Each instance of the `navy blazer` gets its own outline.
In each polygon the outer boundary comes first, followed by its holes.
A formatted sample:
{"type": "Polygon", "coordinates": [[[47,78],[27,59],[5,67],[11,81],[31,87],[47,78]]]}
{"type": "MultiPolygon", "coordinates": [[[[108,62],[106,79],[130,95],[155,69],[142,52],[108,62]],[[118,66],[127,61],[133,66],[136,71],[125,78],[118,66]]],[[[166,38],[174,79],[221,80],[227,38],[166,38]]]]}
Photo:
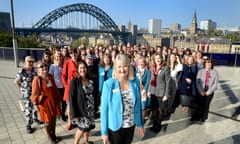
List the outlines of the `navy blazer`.
{"type": "Polygon", "coordinates": [[[197,72],[198,70],[196,65],[192,66],[188,66],[184,64],[183,67],[183,69],[181,77],[179,83],[179,93],[183,95],[194,96],[196,96],[196,78],[197,72]],[[191,80],[192,82],[190,84],[186,82],[186,78],[192,79],[191,80]]]}
{"type": "MultiPolygon", "coordinates": [[[[110,78],[104,82],[102,94],[101,99],[101,107],[100,111],[101,117],[100,115],[101,123],[101,134],[104,135],[108,135],[108,129],[115,131],[119,130],[122,126],[123,120],[123,103],[121,94],[119,81],[116,79],[110,78]]],[[[129,80],[130,85],[130,89],[133,101],[134,111],[134,121],[137,127],[143,127],[144,123],[142,117],[141,101],[141,97],[139,85],[139,81],[136,79],[132,80],[129,80]]]]}

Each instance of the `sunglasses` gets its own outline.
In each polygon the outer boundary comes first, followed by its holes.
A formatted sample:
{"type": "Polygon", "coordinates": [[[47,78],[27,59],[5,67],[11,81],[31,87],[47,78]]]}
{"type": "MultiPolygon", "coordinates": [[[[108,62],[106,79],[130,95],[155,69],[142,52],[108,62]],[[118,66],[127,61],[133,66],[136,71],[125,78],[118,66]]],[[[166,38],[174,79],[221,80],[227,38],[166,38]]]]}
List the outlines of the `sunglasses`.
{"type": "Polygon", "coordinates": [[[27,61],[30,63],[34,63],[34,61],[27,61]]]}
{"type": "Polygon", "coordinates": [[[47,67],[45,68],[49,67],[45,64],[41,65],[40,64],[39,68],[42,68],[47,67]]]}

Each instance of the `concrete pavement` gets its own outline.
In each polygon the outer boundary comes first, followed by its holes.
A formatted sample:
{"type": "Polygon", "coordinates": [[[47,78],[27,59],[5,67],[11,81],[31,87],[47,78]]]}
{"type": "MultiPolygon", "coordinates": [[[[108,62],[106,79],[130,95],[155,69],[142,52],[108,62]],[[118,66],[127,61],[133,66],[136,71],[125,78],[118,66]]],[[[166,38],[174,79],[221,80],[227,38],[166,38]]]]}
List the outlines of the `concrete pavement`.
{"type": "MultiPolygon", "coordinates": [[[[240,95],[240,75],[239,77],[240,68],[228,67],[219,67],[221,66],[215,68],[219,71],[220,78],[217,92],[216,92],[210,108],[209,119],[203,124],[190,122],[189,114],[182,112],[180,106],[170,118],[169,120],[164,121],[164,125],[160,133],[156,134],[150,132],[148,128],[150,127],[149,121],[146,122],[146,136],[142,141],[136,133],[135,134],[133,143],[138,144],[194,144],[240,144],[240,101],[239,103],[240,95]]],[[[47,143],[47,141],[44,129],[42,125],[32,124],[35,131],[31,134],[27,134],[25,128],[25,123],[19,103],[20,91],[14,84],[14,80],[17,70],[14,66],[14,61],[6,61],[0,60],[0,144],[43,144],[47,143]]],[[[62,138],[61,144],[68,144],[73,143],[75,130],[69,131],[65,130],[66,123],[58,119],[57,124],[56,134],[62,138]]],[[[96,144],[102,143],[99,133],[99,118],[96,121],[96,127],[90,134],[90,141],[92,141],[96,144]]],[[[83,143],[82,139],[80,143],[83,143]]]]}

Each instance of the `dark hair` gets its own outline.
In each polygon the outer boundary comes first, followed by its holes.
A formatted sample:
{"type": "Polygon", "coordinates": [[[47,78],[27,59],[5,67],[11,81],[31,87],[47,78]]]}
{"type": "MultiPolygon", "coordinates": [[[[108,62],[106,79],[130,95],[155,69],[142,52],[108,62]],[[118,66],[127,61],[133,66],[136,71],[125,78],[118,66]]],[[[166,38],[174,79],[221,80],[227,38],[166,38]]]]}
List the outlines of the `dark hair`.
{"type": "Polygon", "coordinates": [[[107,58],[109,58],[111,67],[113,64],[112,59],[110,54],[104,54],[102,59],[100,59],[100,61],[99,66],[104,67],[105,67],[104,59],[107,58]]]}
{"type": "Polygon", "coordinates": [[[70,51],[72,53],[78,53],[78,50],[75,48],[70,51]]]}
{"type": "Polygon", "coordinates": [[[206,67],[206,63],[211,63],[212,64],[211,69],[215,68],[214,67],[214,60],[212,58],[208,58],[204,60],[203,65],[204,69],[206,67]]]}
{"type": "Polygon", "coordinates": [[[90,78],[88,74],[88,66],[85,61],[82,61],[82,60],[78,62],[77,69],[77,77],[81,79],[81,77],[78,71],[80,65],[83,64],[84,64],[85,68],[86,66],[87,72],[86,77],[89,79],[90,78]]]}
{"type": "Polygon", "coordinates": [[[170,68],[171,64],[171,55],[175,56],[176,58],[176,62],[175,60],[173,68],[174,70],[177,64],[178,64],[177,59],[177,57],[178,55],[174,53],[172,53],[168,55],[167,60],[167,64],[170,68]]]}
{"type": "Polygon", "coordinates": [[[48,51],[44,51],[43,56],[46,55],[51,56],[51,53],[48,51]]]}

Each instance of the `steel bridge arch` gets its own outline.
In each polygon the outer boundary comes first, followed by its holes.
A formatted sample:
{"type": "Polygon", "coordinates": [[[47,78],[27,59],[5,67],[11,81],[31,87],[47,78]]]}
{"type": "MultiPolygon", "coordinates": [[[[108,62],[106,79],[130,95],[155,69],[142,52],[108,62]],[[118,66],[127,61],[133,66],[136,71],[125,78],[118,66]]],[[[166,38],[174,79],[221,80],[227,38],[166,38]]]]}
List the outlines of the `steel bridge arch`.
{"type": "Polygon", "coordinates": [[[97,7],[93,5],[86,3],[75,3],[77,4],[73,4],[61,7],[56,9],[52,11],[46,15],[34,25],[33,24],[33,28],[37,28],[42,29],[46,28],[53,22],[64,15],[73,12],[78,11],[89,14],[94,17],[103,24],[104,27],[109,31],[114,31],[119,32],[118,26],[115,23],[111,18],[111,17],[107,15],[104,11],[97,7]]]}

